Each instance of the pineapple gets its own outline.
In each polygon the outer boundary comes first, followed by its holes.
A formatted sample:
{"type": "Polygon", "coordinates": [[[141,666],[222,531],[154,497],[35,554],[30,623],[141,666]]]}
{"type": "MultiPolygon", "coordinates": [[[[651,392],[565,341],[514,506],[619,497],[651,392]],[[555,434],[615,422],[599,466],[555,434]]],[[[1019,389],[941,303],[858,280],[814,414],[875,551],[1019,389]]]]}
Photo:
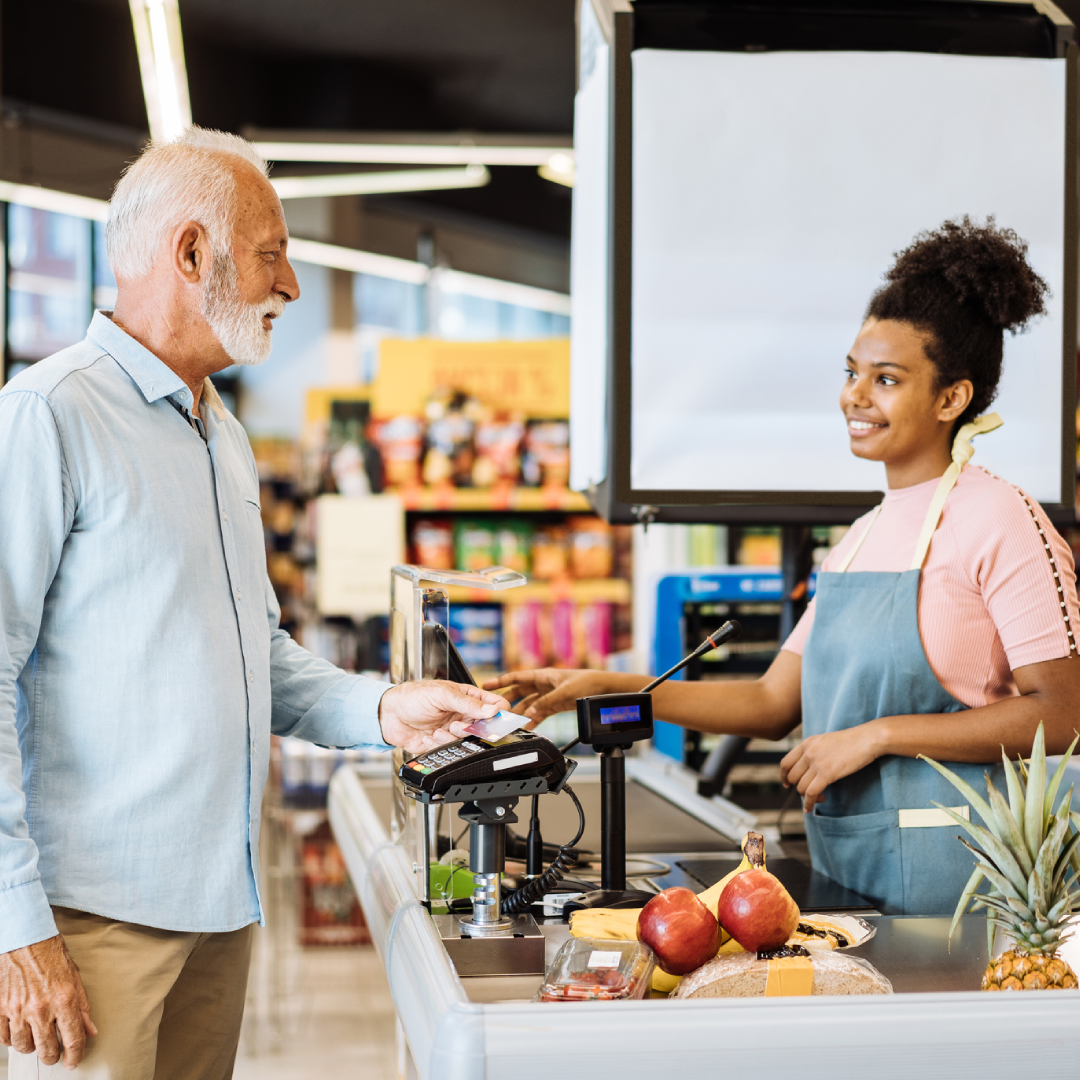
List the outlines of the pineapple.
{"type": "Polygon", "coordinates": [[[1080,814],[1071,813],[1072,787],[1062,797],[1055,811],[1053,803],[1077,739],[1073,741],[1051,780],[1047,784],[1044,730],[1040,722],[1028,766],[1019,759],[1019,775],[1002,751],[1009,798],[1007,802],[987,775],[988,802],[956,774],[923,755],[919,755],[957,788],[981,818],[986,828],[968,822],[953,811],[936,803],[979,844],[978,848],[960,838],[976,857],[977,864],[960,898],[950,929],[950,941],[960,917],[968,909],[986,909],[988,950],[992,956],[994,934],[999,928],[1013,946],[989,963],[981,983],[984,990],[1020,990],[1077,988],[1077,975],[1056,955],[1068,931],[1067,919],[1080,908],[1080,814]],[[989,887],[987,892],[976,892],[985,881],[989,887]]]}

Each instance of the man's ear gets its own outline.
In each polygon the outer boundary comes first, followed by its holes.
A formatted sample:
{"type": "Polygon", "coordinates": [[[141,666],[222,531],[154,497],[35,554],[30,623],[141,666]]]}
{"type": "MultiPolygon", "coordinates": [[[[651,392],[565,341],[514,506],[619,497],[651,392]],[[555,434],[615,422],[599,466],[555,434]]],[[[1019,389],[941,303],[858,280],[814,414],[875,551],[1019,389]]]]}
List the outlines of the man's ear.
{"type": "Polygon", "coordinates": [[[173,270],[188,284],[199,284],[209,263],[209,246],[206,235],[201,225],[194,221],[186,221],[177,228],[172,237],[170,247],[173,270]]]}

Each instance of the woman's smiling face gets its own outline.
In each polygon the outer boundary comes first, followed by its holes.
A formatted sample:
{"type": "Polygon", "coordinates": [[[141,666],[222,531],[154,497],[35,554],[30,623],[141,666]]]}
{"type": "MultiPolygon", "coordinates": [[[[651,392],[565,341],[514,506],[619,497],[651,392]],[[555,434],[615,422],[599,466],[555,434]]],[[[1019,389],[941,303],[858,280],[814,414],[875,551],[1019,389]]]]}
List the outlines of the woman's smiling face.
{"type": "Polygon", "coordinates": [[[847,423],[851,450],[858,457],[886,463],[891,487],[906,486],[940,474],[948,464],[953,424],[971,401],[972,385],[967,379],[947,387],[937,386],[937,368],[924,349],[925,335],[908,323],[870,318],[864,323],[848,357],[846,378],[839,401],[847,423]]]}

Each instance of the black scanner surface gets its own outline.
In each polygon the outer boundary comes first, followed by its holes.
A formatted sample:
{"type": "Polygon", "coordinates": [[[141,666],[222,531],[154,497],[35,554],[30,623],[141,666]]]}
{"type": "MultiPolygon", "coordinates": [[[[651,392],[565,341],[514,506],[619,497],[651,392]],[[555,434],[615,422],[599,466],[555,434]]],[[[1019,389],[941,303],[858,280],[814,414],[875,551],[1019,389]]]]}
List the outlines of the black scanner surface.
{"type": "MultiPolygon", "coordinates": [[[[871,902],[812,869],[801,861],[791,858],[773,858],[767,856],[767,869],[779,879],[803,912],[855,912],[876,910],[871,902]]],[[[729,860],[703,858],[680,860],[676,865],[706,888],[716,883],[734,868],[729,860]]]]}

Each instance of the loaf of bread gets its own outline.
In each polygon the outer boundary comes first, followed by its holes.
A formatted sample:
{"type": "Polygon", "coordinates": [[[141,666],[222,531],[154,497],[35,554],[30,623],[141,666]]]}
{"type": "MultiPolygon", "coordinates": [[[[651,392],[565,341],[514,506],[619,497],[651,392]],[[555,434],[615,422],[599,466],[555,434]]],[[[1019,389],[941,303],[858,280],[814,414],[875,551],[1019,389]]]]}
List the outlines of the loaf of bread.
{"type": "MultiPolygon", "coordinates": [[[[892,994],[892,987],[888,980],[866,961],[835,951],[815,950],[807,957],[802,958],[782,972],[788,978],[776,979],[781,969],[775,970],[772,994],[806,993],[811,982],[809,978],[789,978],[800,966],[812,965],[812,995],[892,994]]],[[[786,961],[760,959],[753,952],[728,955],[720,955],[683,978],[673,997],[682,998],[705,998],[766,996],[770,964],[781,965],[786,961]]]]}

